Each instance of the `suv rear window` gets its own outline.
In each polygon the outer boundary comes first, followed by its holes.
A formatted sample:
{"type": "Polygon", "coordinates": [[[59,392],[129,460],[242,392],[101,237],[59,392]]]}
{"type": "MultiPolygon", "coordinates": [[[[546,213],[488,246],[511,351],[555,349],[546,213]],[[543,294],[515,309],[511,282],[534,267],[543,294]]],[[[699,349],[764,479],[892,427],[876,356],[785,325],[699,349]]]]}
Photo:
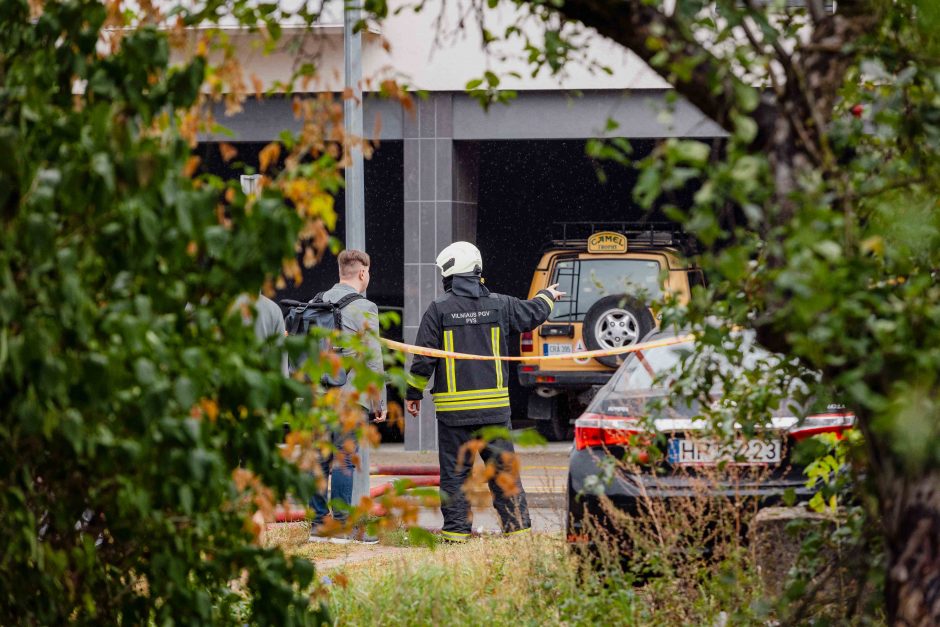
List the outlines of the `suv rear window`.
{"type": "Polygon", "coordinates": [[[549,320],[576,322],[582,321],[589,308],[604,296],[623,293],[639,295],[655,300],[661,296],[660,273],[660,263],[650,260],[624,259],[567,259],[556,262],[550,283],[559,283],[559,289],[569,295],[564,299],[557,302],[549,320]]]}

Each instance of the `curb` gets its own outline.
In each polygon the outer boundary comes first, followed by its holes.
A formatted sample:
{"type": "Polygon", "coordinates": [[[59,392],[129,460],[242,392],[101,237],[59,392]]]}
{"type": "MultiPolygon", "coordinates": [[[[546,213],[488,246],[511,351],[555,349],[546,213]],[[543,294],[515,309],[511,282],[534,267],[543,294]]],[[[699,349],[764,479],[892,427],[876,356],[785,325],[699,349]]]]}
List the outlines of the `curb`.
{"type": "MultiPolygon", "coordinates": [[[[566,507],[566,494],[563,492],[535,492],[533,493],[526,493],[526,499],[529,509],[551,509],[564,510],[566,507]]],[[[492,500],[489,491],[472,492],[473,498],[470,502],[485,504],[486,507],[492,507],[492,500]]]]}
{"type": "Polygon", "coordinates": [[[540,508],[541,509],[553,509],[564,510],[566,507],[566,498],[564,493],[534,493],[532,494],[527,494],[527,504],[530,509],[540,508]]]}

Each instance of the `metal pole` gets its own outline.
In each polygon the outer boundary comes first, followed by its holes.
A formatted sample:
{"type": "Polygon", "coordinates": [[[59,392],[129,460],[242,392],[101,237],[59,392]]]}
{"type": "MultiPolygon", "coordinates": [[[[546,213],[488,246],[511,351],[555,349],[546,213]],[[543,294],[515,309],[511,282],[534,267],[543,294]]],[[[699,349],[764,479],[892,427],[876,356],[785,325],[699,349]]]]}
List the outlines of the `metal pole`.
{"type": "MultiPolygon", "coordinates": [[[[351,4],[346,7],[344,14],[344,63],[345,85],[353,97],[344,100],[344,125],[346,135],[358,141],[363,137],[362,98],[361,32],[353,33],[353,27],[361,18],[361,9],[351,4]]],[[[364,250],[366,246],[365,235],[363,157],[361,148],[357,145],[351,149],[351,161],[345,170],[346,247],[364,250]]]]}
{"type": "MultiPolygon", "coordinates": [[[[362,77],[361,54],[361,32],[353,33],[354,27],[361,17],[361,10],[358,5],[347,4],[344,11],[344,76],[347,93],[351,93],[353,97],[344,99],[344,128],[347,139],[351,138],[358,142],[363,137],[361,81],[362,77]]],[[[350,161],[345,170],[346,249],[366,250],[364,210],[363,154],[358,144],[351,149],[350,161]]],[[[368,496],[370,491],[369,472],[369,445],[360,440],[359,453],[359,465],[353,478],[353,505],[357,505],[363,497],[368,496]]]]}

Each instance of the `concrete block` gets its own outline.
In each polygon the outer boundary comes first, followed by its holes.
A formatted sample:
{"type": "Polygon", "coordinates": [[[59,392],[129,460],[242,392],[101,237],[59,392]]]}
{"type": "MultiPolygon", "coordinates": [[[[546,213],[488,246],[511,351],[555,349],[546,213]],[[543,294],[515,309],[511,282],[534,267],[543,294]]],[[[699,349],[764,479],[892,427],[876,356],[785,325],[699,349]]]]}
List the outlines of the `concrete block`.
{"type": "Polygon", "coordinates": [[[436,118],[435,122],[436,132],[436,136],[440,138],[452,138],[453,134],[453,98],[452,94],[446,93],[439,93],[434,95],[436,107],[436,118]]]}
{"type": "Polygon", "coordinates": [[[403,143],[403,158],[404,166],[403,170],[404,184],[404,201],[414,201],[419,200],[419,141],[416,139],[406,139],[403,143]]]}
{"type": "MultiPolygon", "coordinates": [[[[770,595],[777,596],[784,592],[790,570],[797,564],[802,544],[812,532],[830,534],[839,523],[839,513],[831,514],[816,513],[803,507],[768,507],[760,510],[753,519],[749,529],[751,554],[766,590],[770,595]],[[801,522],[806,524],[800,526],[792,524],[801,522]]],[[[823,545],[823,551],[829,551],[832,555],[820,555],[832,560],[839,565],[829,570],[824,579],[810,582],[809,589],[817,590],[812,598],[801,600],[809,603],[814,613],[842,616],[858,597],[860,585],[864,586],[861,599],[864,604],[874,592],[858,577],[864,573],[854,572],[850,564],[858,564],[858,556],[837,554],[839,547],[823,545]]]]}
{"type": "MultiPolygon", "coordinates": [[[[416,304],[420,298],[419,289],[419,266],[415,264],[407,264],[404,269],[404,303],[415,303],[415,306],[405,306],[404,310],[403,325],[406,330],[410,327],[417,329],[423,312],[419,310],[416,304]]],[[[404,342],[411,343],[414,339],[413,335],[411,338],[406,337],[404,342]]]]}
{"type": "Polygon", "coordinates": [[[419,125],[417,108],[410,111],[402,108],[402,124],[403,138],[419,138],[419,125]]]}
{"type": "Polygon", "coordinates": [[[795,535],[788,532],[786,527],[795,521],[806,521],[815,526],[832,524],[833,520],[829,517],[810,511],[802,507],[770,507],[759,510],[752,521],[749,531],[750,546],[755,563],[760,570],[761,577],[767,589],[776,595],[781,592],[786,581],[788,572],[796,562],[805,533],[795,535]]]}
{"type": "Polygon", "coordinates": [[[436,294],[436,286],[441,282],[439,278],[439,272],[434,264],[420,264],[419,291],[419,304],[420,316],[423,316],[424,312],[434,299],[436,294]]]}
{"type": "Polygon", "coordinates": [[[420,140],[419,157],[419,189],[420,201],[436,200],[436,141],[429,139],[420,140]]]}
{"type": "Polygon", "coordinates": [[[425,99],[420,98],[416,99],[419,133],[420,138],[429,138],[434,136],[435,128],[435,108],[433,98],[431,97],[425,99]]]}
{"type": "Polygon", "coordinates": [[[421,237],[420,242],[419,261],[422,263],[434,263],[439,252],[436,239],[437,229],[437,203],[429,201],[424,201],[420,203],[421,207],[420,216],[420,227],[421,237]]]}
{"type": "Polygon", "coordinates": [[[435,246],[436,250],[435,255],[442,249],[454,241],[454,219],[453,215],[454,207],[452,203],[448,201],[438,201],[435,203],[436,211],[436,233],[435,238],[436,242],[435,246]]]}
{"type": "Polygon", "coordinates": [[[416,201],[406,201],[404,204],[404,226],[403,241],[404,263],[416,263],[420,261],[420,202],[416,201]]]}
{"type": "Polygon", "coordinates": [[[453,195],[453,166],[454,168],[453,142],[448,139],[435,139],[436,153],[436,192],[435,197],[437,200],[446,199],[451,199],[453,195]]]}

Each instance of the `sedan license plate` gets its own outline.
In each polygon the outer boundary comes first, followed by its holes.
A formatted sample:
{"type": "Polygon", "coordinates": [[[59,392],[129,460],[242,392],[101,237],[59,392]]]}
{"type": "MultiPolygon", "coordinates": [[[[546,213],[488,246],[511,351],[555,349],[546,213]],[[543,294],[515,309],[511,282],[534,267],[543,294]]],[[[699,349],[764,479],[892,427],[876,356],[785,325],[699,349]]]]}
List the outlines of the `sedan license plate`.
{"type": "Polygon", "coordinates": [[[546,343],[543,344],[543,352],[546,356],[570,354],[573,352],[572,345],[565,343],[546,343]]]}
{"type": "Polygon", "coordinates": [[[669,441],[667,453],[667,461],[672,465],[716,464],[725,461],[732,464],[775,464],[781,462],[782,445],[779,439],[742,441],[735,445],[729,445],[713,440],[703,439],[699,440],[691,439],[674,438],[669,441]]]}

